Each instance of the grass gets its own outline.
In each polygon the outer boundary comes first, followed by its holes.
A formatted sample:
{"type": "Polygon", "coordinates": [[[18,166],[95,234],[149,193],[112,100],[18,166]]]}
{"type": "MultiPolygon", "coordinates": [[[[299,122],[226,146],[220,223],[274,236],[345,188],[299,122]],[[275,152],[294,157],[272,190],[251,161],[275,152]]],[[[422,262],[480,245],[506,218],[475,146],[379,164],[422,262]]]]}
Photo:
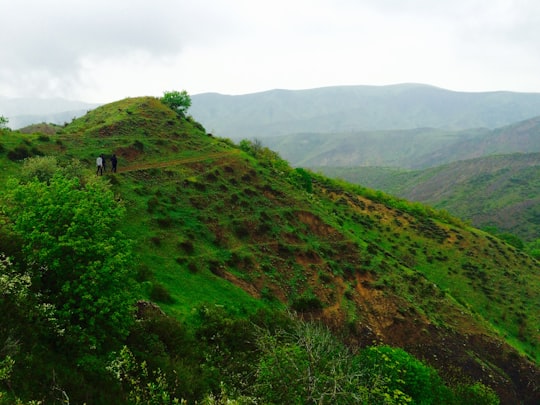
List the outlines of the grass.
{"type": "Polygon", "coordinates": [[[502,231],[512,233],[527,241],[535,240],[540,233],[539,222],[535,219],[540,194],[540,154],[536,153],[498,155],[462,161],[422,170],[408,171],[395,168],[358,167],[350,168],[319,168],[325,174],[369,187],[379,189],[404,198],[429,204],[438,209],[444,209],[461,218],[472,221],[477,227],[495,226],[502,231]]]}
{"type": "MultiPolygon", "coordinates": [[[[187,120],[178,120],[176,115],[153,99],[138,97],[103,106],[72,122],[47,141],[39,140],[39,135],[7,134],[0,139],[4,149],[0,155],[5,175],[16,175],[21,164],[7,160],[6,153],[22,143],[43,153],[57,156],[62,164],[75,156],[93,172],[95,155],[116,152],[119,157],[119,173],[103,175],[126,208],[127,214],[121,230],[134,244],[134,274],[140,274],[140,296],[148,300],[153,293],[163,300],[160,305],[167,313],[188,322],[194,310],[201,305],[223,306],[239,314],[250,314],[259,308],[292,306],[302,313],[323,320],[355,342],[366,338],[361,332],[368,326],[374,338],[405,345],[409,336],[397,337],[395,329],[400,322],[415,331],[425,329],[411,349],[422,357],[422,346],[431,345],[445,333],[445,338],[463,345],[471,333],[508,343],[538,364],[540,360],[540,349],[535,326],[539,324],[540,264],[500,241],[443,212],[372,190],[308,173],[312,181],[312,193],[306,190],[305,175],[301,177],[280,158],[268,150],[236,146],[229,141],[208,136],[203,128],[187,120]]],[[[463,363],[438,365],[459,369],[463,363]]],[[[479,337],[476,349],[480,350],[485,338],[479,337]]]]}

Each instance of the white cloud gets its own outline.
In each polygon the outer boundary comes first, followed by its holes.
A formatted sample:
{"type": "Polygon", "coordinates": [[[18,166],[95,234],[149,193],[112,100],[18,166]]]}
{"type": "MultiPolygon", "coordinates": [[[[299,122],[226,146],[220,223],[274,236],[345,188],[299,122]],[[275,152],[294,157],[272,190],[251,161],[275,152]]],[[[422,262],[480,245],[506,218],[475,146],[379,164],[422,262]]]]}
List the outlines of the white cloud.
{"type": "Polygon", "coordinates": [[[540,40],[540,3],[521,0],[458,0],[451,2],[424,0],[314,0],[310,1],[184,0],[18,0],[3,8],[0,37],[7,38],[0,48],[0,96],[58,96],[101,102],[137,95],[159,95],[167,89],[185,89],[192,94],[208,91],[236,94],[278,88],[304,88],[345,84],[386,84],[402,82],[422,82],[458,90],[493,90],[540,91],[540,56],[537,51],[540,40]]]}

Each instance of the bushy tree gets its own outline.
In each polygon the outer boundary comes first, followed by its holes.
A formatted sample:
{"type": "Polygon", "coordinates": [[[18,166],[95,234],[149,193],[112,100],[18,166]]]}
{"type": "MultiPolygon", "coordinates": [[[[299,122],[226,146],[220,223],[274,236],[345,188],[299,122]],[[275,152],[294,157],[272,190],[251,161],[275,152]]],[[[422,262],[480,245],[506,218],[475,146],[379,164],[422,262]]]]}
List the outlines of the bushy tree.
{"type": "Polygon", "coordinates": [[[540,239],[533,240],[535,241],[530,242],[526,245],[526,249],[527,253],[533,257],[538,260],[540,260],[540,239]]]}
{"type": "Polygon", "coordinates": [[[191,105],[191,99],[189,95],[186,90],[180,91],[166,91],[160,101],[176,112],[183,118],[191,105]]]}
{"type": "Polygon", "coordinates": [[[436,371],[402,349],[385,346],[373,346],[360,351],[359,362],[367,377],[365,384],[370,387],[370,402],[394,404],[399,404],[403,400],[409,398],[408,402],[416,404],[447,404],[452,403],[452,392],[446,387],[436,371]]]}
{"type": "Polygon", "coordinates": [[[4,117],[5,116],[0,115],[0,129],[5,129],[9,121],[8,118],[4,117]]]}
{"type": "Polygon", "coordinates": [[[353,357],[344,345],[337,341],[327,328],[312,323],[298,322],[293,332],[282,332],[275,334],[263,333],[258,341],[262,356],[257,367],[256,374],[255,394],[265,403],[316,404],[331,404],[362,403],[363,394],[360,389],[362,378],[362,372],[353,366],[353,357]]]}
{"type": "Polygon", "coordinates": [[[25,182],[32,180],[36,178],[40,181],[45,182],[51,179],[58,170],[58,162],[56,158],[52,156],[45,156],[41,157],[37,157],[25,159],[23,165],[20,175],[21,180],[25,182]]]}
{"type": "Polygon", "coordinates": [[[129,403],[135,405],[163,405],[187,403],[171,396],[170,389],[165,373],[159,369],[152,372],[148,370],[146,362],[138,362],[127,346],[124,346],[120,352],[107,368],[123,386],[129,403]]]}
{"type": "Polygon", "coordinates": [[[267,147],[263,146],[262,142],[258,139],[251,140],[243,139],[238,145],[240,149],[254,157],[263,165],[273,168],[278,173],[282,174],[291,172],[292,169],[287,161],[281,158],[279,154],[267,147]]]}
{"type": "Polygon", "coordinates": [[[460,385],[456,390],[456,403],[469,403],[477,405],[500,405],[500,400],[496,393],[490,388],[479,382],[477,382],[471,385],[460,385]]]}
{"type": "Polygon", "coordinates": [[[44,182],[37,177],[25,182],[13,179],[8,181],[8,191],[4,209],[10,219],[13,230],[22,239],[27,268],[31,276],[34,292],[42,304],[50,307],[56,327],[58,342],[81,352],[107,350],[109,345],[124,338],[127,333],[131,320],[132,303],[128,294],[128,273],[131,254],[129,242],[115,228],[124,215],[124,208],[117,203],[108,185],[99,179],[84,183],[77,177],[68,177],[59,170],[44,182]]]}

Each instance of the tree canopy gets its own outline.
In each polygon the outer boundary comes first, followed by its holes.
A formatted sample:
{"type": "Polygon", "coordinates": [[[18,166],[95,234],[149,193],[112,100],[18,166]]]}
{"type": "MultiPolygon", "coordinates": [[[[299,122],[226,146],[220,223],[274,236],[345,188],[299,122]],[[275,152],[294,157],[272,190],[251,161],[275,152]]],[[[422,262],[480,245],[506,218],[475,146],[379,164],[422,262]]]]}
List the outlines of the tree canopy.
{"type": "Polygon", "coordinates": [[[124,337],[129,327],[132,303],[128,298],[128,271],[131,255],[130,244],[115,227],[124,216],[124,208],[116,202],[114,196],[107,183],[94,179],[83,180],[63,174],[59,169],[50,179],[41,180],[36,177],[26,182],[10,179],[5,210],[11,220],[12,230],[22,238],[26,265],[42,302],[53,308],[55,326],[59,340],[76,348],[96,350],[124,337]]]}
{"type": "Polygon", "coordinates": [[[0,116],[0,129],[2,129],[6,127],[9,121],[8,118],[1,115],[0,116]]]}
{"type": "Polygon", "coordinates": [[[189,95],[185,89],[181,91],[166,91],[163,96],[160,100],[166,105],[183,117],[191,105],[191,99],[189,95]]]}

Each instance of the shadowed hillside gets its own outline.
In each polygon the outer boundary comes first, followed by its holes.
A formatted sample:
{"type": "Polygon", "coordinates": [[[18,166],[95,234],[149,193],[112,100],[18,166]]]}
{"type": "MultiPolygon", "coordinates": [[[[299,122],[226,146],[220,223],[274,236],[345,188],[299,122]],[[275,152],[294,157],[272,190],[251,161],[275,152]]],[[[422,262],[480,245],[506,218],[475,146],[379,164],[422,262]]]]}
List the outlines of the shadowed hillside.
{"type": "Polygon", "coordinates": [[[453,131],[430,128],[420,128],[408,130],[382,131],[353,131],[346,133],[303,133],[265,139],[264,143],[273,149],[278,151],[295,166],[312,167],[324,167],[330,169],[334,167],[367,167],[371,166],[419,169],[437,166],[442,164],[496,154],[540,152],[540,118],[537,117],[494,130],[476,129],[453,131]]]}
{"type": "MultiPolygon", "coordinates": [[[[119,229],[134,243],[133,271],[139,280],[138,297],[157,302],[165,313],[194,329],[193,318],[199,306],[224,308],[245,316],[261,308],[289,308],[305,319],[322,320],[342,342],[355,350],[378,342],[403,348],[439,371],[447,383],[479,381],[495,389],[504,404],[539,402],[540,351],[538,335],[540,295],[540,264],[513,247],[442,212],[358,186],[329,179],[301,169],[293,169],[273,151],[248,141],[237,143],[208,135],[200,123],[179,117],[155,98],[132,98],[99,107],[51,135],[7,133],[2,136],[0,157],[6,174],[18,175],[23,157],[52,154],[63,165],[75,157],[93,173],[96,155],[115,153],[119,158],[119,172],[103,176],[128,212],[119,229]]],[[[219,352],[224,363],[234,360],[219,352]]],[[[7,187],[3,176],[0,187],[7,187]]]]}

